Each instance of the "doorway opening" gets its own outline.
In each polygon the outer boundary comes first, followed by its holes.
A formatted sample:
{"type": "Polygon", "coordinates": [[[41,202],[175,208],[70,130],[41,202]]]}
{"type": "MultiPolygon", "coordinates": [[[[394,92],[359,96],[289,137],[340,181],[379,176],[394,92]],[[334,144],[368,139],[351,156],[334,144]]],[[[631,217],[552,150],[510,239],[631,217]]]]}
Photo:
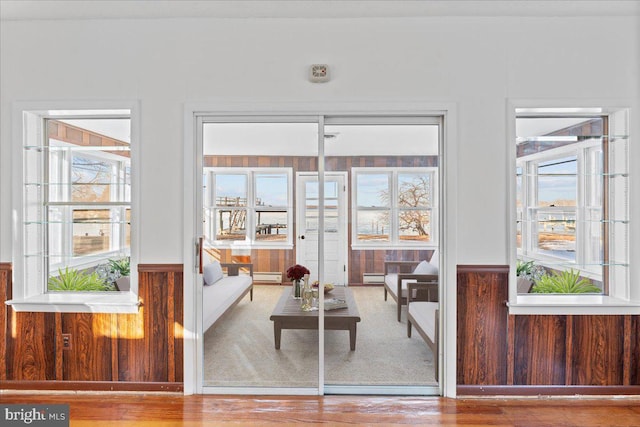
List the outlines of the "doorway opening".
{"type": "Polygon", "coordinates": [[[199,389],[205,393],[282,394],[326,394],[331,393],[441,395],[438,371],[441,301],[438,283],[442,242],[441,169],[442,117],[239,116],[202,116],[197,119],[197,176],[201,177],[196,193],[196,235],[201,237],[195,281],[199,323],[198,369],[199,389]],[[296,264],[310,272],[303,280],[318,287],[310,312],[292,313],[302,306],[292,295],[292,277],[288,274],[296,264]],[[228,289],[226,297],[208,298],[207,293],[220,292],[231,281],[251,282],[251,293],[228,289]],[[210,263],[223,267],[216,280],[210,279],[210,263]],[[430,283],[423,283],[425,263],[429,271],[430,283]],[[328,310],[334,302],[344,302],[346,307],[328,310]],[[417,285],[432,286],[429,294],[417,285]],[[412,315],[409,307],[421,307],[412,315]],[[408,322],[414,332],[408,337],[408,322]],[[210,312],[220,313],[212,321],[210,312]]]}

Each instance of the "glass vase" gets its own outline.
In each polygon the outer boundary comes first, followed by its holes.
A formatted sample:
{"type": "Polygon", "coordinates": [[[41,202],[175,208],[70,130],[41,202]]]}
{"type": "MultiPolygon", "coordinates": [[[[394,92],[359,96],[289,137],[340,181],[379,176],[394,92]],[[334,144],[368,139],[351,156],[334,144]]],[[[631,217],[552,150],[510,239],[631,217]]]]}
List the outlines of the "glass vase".
{"type": "Polygon", "coordinates": [[[313,307],[313,291],[310,285],[308,280],[306,280],[303,287],[302,291],[301,310],[304,311],[312,311],[313,307]]]}
{"type": "Polygon", "coordinates": [[[297,279],[299,280],[294,280],[292,283],[293,287],[292,296],[295,299],[300,299],[302,295],[302,286],[301,279],[297,279]]]}

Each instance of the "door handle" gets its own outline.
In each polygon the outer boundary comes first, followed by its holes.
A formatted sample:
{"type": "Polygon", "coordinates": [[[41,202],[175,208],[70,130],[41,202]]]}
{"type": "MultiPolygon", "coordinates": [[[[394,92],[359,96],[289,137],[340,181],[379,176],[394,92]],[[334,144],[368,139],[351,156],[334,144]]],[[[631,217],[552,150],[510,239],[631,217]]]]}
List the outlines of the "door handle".
{"type": "Polygon", "coordinates": [[[204,238],[203,237],[199,237],[197,242],[196,245],[196,249],[197,253],[196,255],[197,269],[199,273],[199,274],[203,274],[203,242],[204,238]]]}
{"type": "Polygon", "coordinates": [[[302,235],[301,234],[300,239],[304,240],[306,238],[304,237],[306,236],[302,235]]]}

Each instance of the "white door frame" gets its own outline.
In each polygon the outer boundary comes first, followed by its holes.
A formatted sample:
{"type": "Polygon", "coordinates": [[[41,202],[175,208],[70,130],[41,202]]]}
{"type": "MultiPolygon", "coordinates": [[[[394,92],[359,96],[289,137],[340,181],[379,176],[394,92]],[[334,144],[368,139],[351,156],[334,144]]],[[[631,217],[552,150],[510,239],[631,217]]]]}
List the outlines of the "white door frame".
{"type": "MultiPolygon", "coordinates": [[[[325,181],[327,181],[327,177],[338,177],[342,179],[343,188],[338,198],[339,206],[338,215],[340,231],[339,235],[342,239],[343,245],[341,245],[339,258],[343,259],[344,267],[342,277],[342,285],[348,285],[348,241],[347,218],[347,208],[348,198],[347,187],[348,173],[340,171],[333,172],[331,171],[324,171],[325,181]]],[[[303,224],[305,219],[303,213],[307,210],[299,208],[304,205],[305,197],[305,189],[303,184],[306,178],[314,178],[317,180],[318,172],[296,172],[296,205],[295,209],[296,215],[296,259],[300,263],[304,263],[305,258],[303,253],[301,241],[302,237],[299,227],[303,224]]],[[[326,247],[326,239],[325,241],[325,249],[326,247]]]]}
{"type": "Polygon", "coordinates": [[[197,285],[195,242],[197,226],[195,217],[199,195],[195,190],[199,185],[199,172],[202,167],[202,157],[199,153],[198,140],[198,117],[205,115],[224,116],[265,116],[280,117],[284,115],[324,115],[329,114],[339,116],[369,115],[374,116],[442,116],[445,124],[441,127],[442,137],[440,143],[440,191],[442,203],[440,213],[441,284],[440,297],[443,320],[440,324],[442,344],[439,355],[441,362],[440,388],[444,397],[456,398],[456,325],[457,311],[456,307],[457,223],[457,155],[458,151],[457,122],[457,106],[455,102],[353,103],[343,102],[315,103],[246,102],[187,102],[184,108],[184,159],[183,225],[184,301],[183,318],[184,394],[202,393],[202,381],[197,377],[201,370],[202,332],[197,320],[201,317],[198,295],[202,290],[197,285]]]}

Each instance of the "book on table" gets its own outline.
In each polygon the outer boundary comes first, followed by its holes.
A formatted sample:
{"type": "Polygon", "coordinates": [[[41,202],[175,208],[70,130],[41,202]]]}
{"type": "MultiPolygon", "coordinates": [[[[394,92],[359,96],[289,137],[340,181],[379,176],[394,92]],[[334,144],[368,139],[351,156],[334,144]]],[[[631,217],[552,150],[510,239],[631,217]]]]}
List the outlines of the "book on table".
{"type": "Polygon", "coordinates": [[[329,298],[331,299],[326,299],[324,303],[324,310],[326,311],[338,309],[347,308],[347,302],[344,300],[336,298],[329,298]]]}

